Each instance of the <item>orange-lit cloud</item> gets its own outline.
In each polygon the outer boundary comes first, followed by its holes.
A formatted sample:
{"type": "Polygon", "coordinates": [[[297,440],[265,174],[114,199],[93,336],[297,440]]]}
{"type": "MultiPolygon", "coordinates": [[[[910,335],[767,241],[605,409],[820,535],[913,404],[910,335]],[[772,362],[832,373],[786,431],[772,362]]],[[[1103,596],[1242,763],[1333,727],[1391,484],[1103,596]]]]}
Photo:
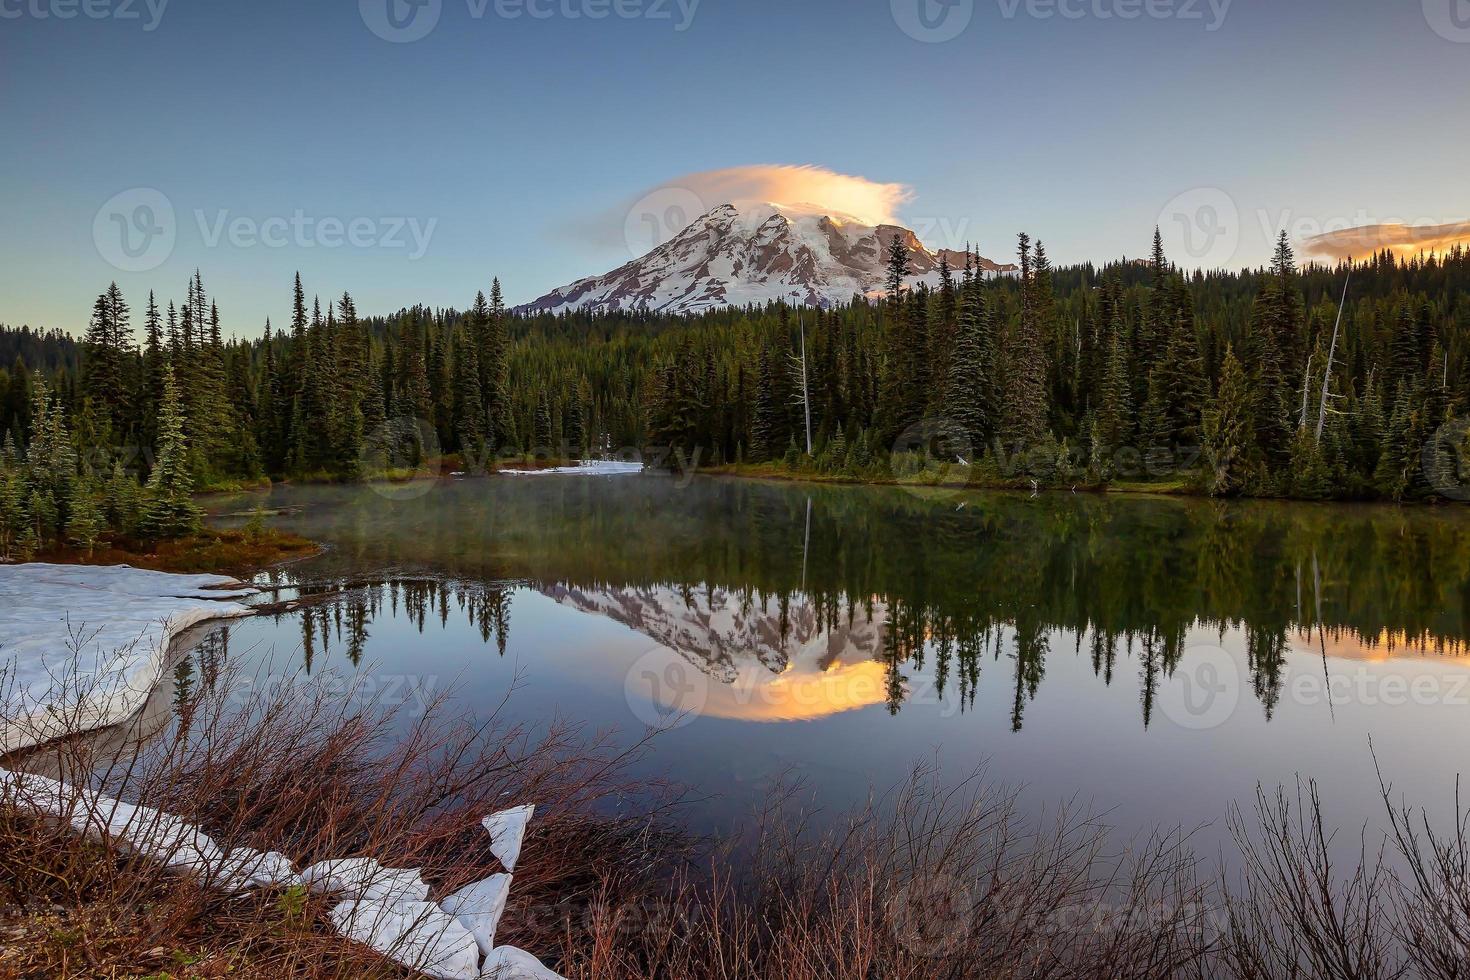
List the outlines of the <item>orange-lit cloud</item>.
{"type": "Polygon", "coordinates": [[[852,216],[868,224],[897,223],[897,211],[912,195],[911,189],[904,184],[879,182],[813,165],[751,165],[691,174],[669,181],[654,189],[675,188],[691,191],[712,207],[728,203],[754,201],[790,205],[810,205],[852,216]]]}
{"type": "Polygon", "coordinates": [[[1336,260],[1351,258],[1363,259],[1385,250],[1408,256],[1432,252],[1444,253],[1457,244],[1470,245],[1470,222],[1434,225],[1377,224],[1329,232],[1308,238],[1302,246],[1307,255],[1336,260]]]}
{"type": "MultiPolygon", "coordinates": [[[[896,212],[912,197],[912,189],[905,184],[874,181],[862,176],[843,174],[821,166],[761,164],[698,172],[674,178],[643,191],[602,214],[574,221],[567,231],[576,239],[602,245],[623,245],[629,216],[647,211],[661,216],[671,207],[686,221],[692,221],[703,213],[724,204],[756,202],[793,206],[812,205],[825,213],[850,216],[865,224],[902,224],[896,212]]],[[[662,229],[666,233],[681,230],[673,227],[662,229]]]]}
{"type": "Polygon", "coordinates": [[[1428,637],[1413,637],[1402,631],[1381,631],[1377,636],[1362,636],[1345,630],[1328,635],[1311,632],[1305,637],[1298,634],[1292,644],[1301,653],[1311,655],[1324,655],[1336,659],[1370,661],[1377,662],[1398,659],[1470,659],[1470,646],[1457,642],[1440,643],[1428,637]]]}

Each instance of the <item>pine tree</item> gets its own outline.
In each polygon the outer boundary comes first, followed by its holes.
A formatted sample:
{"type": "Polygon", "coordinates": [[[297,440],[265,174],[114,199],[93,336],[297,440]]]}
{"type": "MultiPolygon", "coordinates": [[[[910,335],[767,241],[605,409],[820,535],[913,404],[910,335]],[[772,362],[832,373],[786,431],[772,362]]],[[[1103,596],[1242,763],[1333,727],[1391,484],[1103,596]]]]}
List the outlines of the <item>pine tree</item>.
{"type": "Polygon", "coordinates": [[[459,446],[465,455],[475,460],[485,459],[486,437],[486,415],[482,400],[482,380],[477,347],[473,339],[477,326],[473,313],[470,320],[470,330],[459,329],[455,337],[454,380],[454,427],[459,446]]]}
{"type": "Polygon", "coordinates": [[[1113,321],[1108,330],[1106,346],[1107,357],[1100,400],[1092,428],[1092,462],[1095,469],[1105,477],[1111,476],[1113,464],[1119,450],[1125,446],[1132,432],[1133,420],[1129,367],[1129,349],[1125,339],[1121,311],[1115,310],[1113,321]]]}
{"type": "Polygon", "coordinates": [[[163,328],[154,294],[150,290],[145,320],[145,342],[143,357],[141,385],[136,399],[141,415],[141,431],[144,444],[151,446],[155,442],[157,426],[156,421],[158,405],[161,395],[163,373],[167,358],[163,328]]]}
{"type": "Polygon", "coordinates": [[[1006,358],[1007,372],[1004,405],[1001,422],[1001,439],[1010,451],[1027,451],[1045,443],[1049,437],[1048,427],[1049,401],[1046,386],[1048,371],[1043,340],[1044,318],[1049,315],[1051,298],[1049,269],[1044,273],[1034,266],[1029,236],[1023,233],[1018,236],[1018,251],[1021,269],[1022,310],[1019,323],[1013,332],[1006,358]]]}
{"type": "Polygon", "coordinates": [[[183,537],[198,531],[202,515],[192,499],[193,484],[189,466],[189,453],[178,385],[170,366],[164,374],[164,391],[159,414],[159,452],[147,485],[146,498],[140,518],[140,531],[150,539],[183,537]]]}
{"type": "Polygon", "coordinates": [[[95,489],[89,484],[83,484],[78,486],[71,502],[70,512],[67,520],[66,531],[68,541],[85,552],[86,556],[90,558],[100,537],[105,529],[104,516],[98,504],[95,489]]]}
{"type": "Polygon", "coordinates": [[[950,364],[945,401],[947,417],[962,429],[971,444],[970,462],[977,461],[996,433],[997,411],[994,394],[994,344],[987,310],[978,288],[967,283],[958,317],[956,342],[950,364]]]}
{"type": "Polygon", "coordinates": [[[485,342],[479,353],[485,380],[482,398],[487,414],[486,433],[495,446],[510,444],[512,437],[512,430],[509,369],[510,345],[505,310],[499,278],[492,280],[491,296],[486,314],[487,318],[485,342]]]}
{"type": "Polygon", "coordinates": [[[1231,348],[1227,346],[1223,363],[1219,389],[1204,416],[1203,427],[1205,459],[1207,466],[1207,489],[1214,495],[1235,495],[1249,488],[1256,475],[1256,451],[1252,418],[1252,402],[1247,375],[1231,348]]]}
{"type": "Polygon", "coordinates": [[[115,431],[123,432],[132,417],[130,399],[129,369],[132,353],[128,306],[114,281],[96,300],[84,347],[83,383],[88,396],[94,399],[106,411],[115,431]]]}
{"type": "Polygon", "coordinates": [[[1197,443],[1203,406],[1209,392],[1197,341],[1192,299],[1182,279],[1175,276],[1169,289],[1172,294],[1168,307],[1168,339],[1163,353],[1148,376],[1148,400],[1144,414],[1151,422],[1145,434],[1152,446],[1168,449],[1191,446],[1197,443]]]}

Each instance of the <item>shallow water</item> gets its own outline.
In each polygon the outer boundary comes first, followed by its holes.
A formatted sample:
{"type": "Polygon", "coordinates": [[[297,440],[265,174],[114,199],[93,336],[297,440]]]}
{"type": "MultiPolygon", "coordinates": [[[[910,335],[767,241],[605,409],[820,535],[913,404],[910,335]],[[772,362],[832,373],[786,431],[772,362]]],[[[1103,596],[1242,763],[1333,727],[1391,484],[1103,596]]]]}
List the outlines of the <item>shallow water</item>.
{"type": "Polygon", "coordinates": [[[472,714],[502,710],[538,726],[560,717],[632,741],[652,726],[664,728],[641,771],[669,775],[705,798],[688,812],[698,830],[737,830],[780,782],[797,776],[813,806],[836,813],[897,784],[918,761],[957,781],[983,763],[991,780],[1024,785],[1023,800],[1036,810],[1069,798],[1096,808],[1129,835],[1159,825],[1201,828],[1195,842],[1211,853],[1224,839],[1227,806],[1298,775],[1319,781],[1331,820],[1350,828],[1382,815],[1371,747],[1397,795],[1431,806],[1448,806],[1470,736],[1470,516],[1463,511],[1069,495],[1023,496],[637,476],[470,479],[396,488],[291,487],[211,501],[226,524],[255,507],[282,511],[266,520],[329,544],[328,553],[268,577],[287,589],[345,588],[343,596],[305,612],[235,624],[209,638],[179,679],[196,684],[200,658],[225,657],[264,683],[284,683],[302,667],[356,679],[355,696],[411,711],[443,691],[472,714]]]}

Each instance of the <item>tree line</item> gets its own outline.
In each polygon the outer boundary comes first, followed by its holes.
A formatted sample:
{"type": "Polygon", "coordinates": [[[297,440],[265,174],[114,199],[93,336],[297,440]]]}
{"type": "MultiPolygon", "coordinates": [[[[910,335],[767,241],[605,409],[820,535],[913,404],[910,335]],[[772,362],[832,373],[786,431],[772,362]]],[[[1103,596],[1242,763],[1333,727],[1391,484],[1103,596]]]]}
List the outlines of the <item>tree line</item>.
{"type": "Polygon", "coordinates": [[[858,479],[939,478],[1068,486],[1153,482],[1208,494],[1404,500],[1459,496],[1465,430],[1454,421],[1470,399],[1470,252],[1405,258],[1383,253],[1357,263],[1299,268],[1284,234],[1267,269],[1185,275],[1168,260],[1157,232],[1149,259],[1054,269],[1041,242],[1018,236],[1018,274],[998,276],[941,263],[937,286],[915,278],[903,239],[888,244],[886,293],[821,310],[776,303],[675,318],[636,313],[521,315],[506,307],[498,279],[463,310],[416,305],[384,316],[360,316],[351,295],[309,302],[299,273],[291,285],[287,327],[226,337],[221,312],[196,271],[180,299],[162,304],[151,291],[139,319],[115,283],[97,296],[84,338],[0,327],[0,348],[13,366],[0,370],[0,457],[5,483],[4,541],[90,540],[92,525],[152,534],[185,532],[197,519],[178,509],[191,491],[277,478],[352,480],[391,475],[445,458],[467,470],[487,470],[501,456],[583,457],[625,448],[669,447],[691,465],[745,464],[858,479]],[[154,483],[176,518],[141,520],[142,505],[119,500],[129,479],[143,495],[154,483]]]}

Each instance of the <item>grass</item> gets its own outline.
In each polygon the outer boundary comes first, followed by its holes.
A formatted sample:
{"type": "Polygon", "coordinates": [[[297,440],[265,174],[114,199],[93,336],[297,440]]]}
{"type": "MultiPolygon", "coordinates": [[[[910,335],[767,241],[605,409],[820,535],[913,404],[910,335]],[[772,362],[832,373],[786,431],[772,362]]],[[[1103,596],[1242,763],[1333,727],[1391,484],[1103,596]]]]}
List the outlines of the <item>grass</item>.
{"type": "MultiPolygon", "coordinates": [[[[555,954],[600,888],[635,869],[628,888],[655,881],[648,869],[680,852],[656,802],[627,815],[608,804],[633,795],[654,800],[660,787],[628,781],[622,773],[642,748],[614,749],[603,740],[582,740],[564,725],[551,724],[537,734],[498,719],[469,723],[438,700],[418,717],[374,709],[319,682],[244,686],[226,670],[182,703],[166,730],[141,743],[105,749],[95,740],[73,739],[31,751],[5,765],[93,783],[117,799],[140,800],[201,826],[225,847],[244,845],[282,851],[301,867],[319,859],[368,855],[398,867],[422,868],[437,897],[499,869],[478,820],[486,813],[526,801],[539,805],[511,896],[519,918],[502,929],[506,941],[555,954]]],[[[171,875],[109,840],[83,840],[55,821],[36,819],[12,790],[0,793],[0,977],[382,977],[406,975],[336,935],[325,920],[330,901],[300,891],[227,897],[195,877],[171,875]]],[[[630,901],[648,897],[629,889],[630,901]]]]}
{"type": "MultiPolygon", "coordinates": [[[[898,475],[882,472],[859,475],[802,469],[793,471],[780,462],[764,463],[731,463],[714,466],[700,466],[700,472],[705,474],[785,481],[833,484],[928,487],[952,489],[1030,491],[1036,488],[1028,477],[1005,477],[956,464],[927,467],[914,473],[898,475]]],[[[1081,492],[1127,493],[1169,495],[1198,495],[1193,483],[1189,478],[1180,478],[1140,481],[1114,481],[1103,484],[1083,482],[1067,486],[1040,484],[1042,490],[1074,490],[1081,492]]]]}
{"type": "Polygon", "coordinates": [[[244,578],[264,568],[310,557],[320,551],[318,544],[301,536],[270,528],[227,530],[205,528],[195,535],[177,540],[145,542],[119,537],[107,537],[90,552],[68,546],[50,548],[36,555],[35,561],[69,564],[114,565],[123,564],[164,572],[226,574],[244,578]]]}

